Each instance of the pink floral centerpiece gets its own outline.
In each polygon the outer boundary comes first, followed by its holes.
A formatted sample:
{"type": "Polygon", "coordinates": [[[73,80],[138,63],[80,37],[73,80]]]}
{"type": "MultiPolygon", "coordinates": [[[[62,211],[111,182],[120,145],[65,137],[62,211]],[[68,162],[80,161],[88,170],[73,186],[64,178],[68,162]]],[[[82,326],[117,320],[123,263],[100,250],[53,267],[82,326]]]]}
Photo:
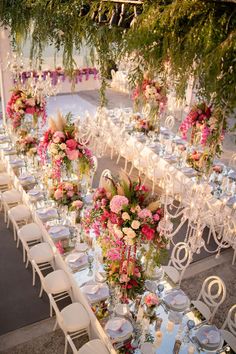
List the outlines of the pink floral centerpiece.
{"type": "Polygon", "coordinates": [[[224,138],[224,131],[226,128],[226,121],[222,116],[222,112],[216,109],[214,110],[204,102],[194,105],[186,117],[181,124],[179,129],[182,135],[183,139],[187,140],[187,133],[191,129],[190,144],[195,146],[200,145],[203,150],[202,152],[194,151],[187,156],[187,162],[198,171],[207,172],[209,171],[214,159],[215,155],[219,157],[222,152],[222,142],[224,138]]]}
{"type": "Polygon", "coordinates": [[[16,129],[20,127],[24,118],[27,113],[33,116],[33,122],[35,126],[40,116],[44,125],[46,121],[46,101],[44,98],[40,100],[36,97],[35,97],[30,93],[27,90],[15,88],[12,92],[10,99],[7,104],[6,110],[8,118],[12,120],[12,124],[14,129],[16,129]]]}
{"type": "Polygon", "coordinates": [[[61,171],[64,166],[68,172],[72,172],[72,163],[73,161],[77,162],[78,168],[77,173],[82,175],[84,174],[88,174],[90,170],[93,166],[92,153],[86,146],[82,145],[78,142],[77,135],[78,131],[76,125],[70,122],[71,114],[69,113],[64,117],[60,114],[58,114],[58,118],[57,125],[55,121],[51,121],[51,126],[44,134],[42,141],[40,142],[38,151],[41,158],[42,163],[46,162],[47,154],[50,158],[53,166],[54,178],[60,181],[61,175],[61,171]]]}
{"type": "Polygon", "coordinates": [[[65,181],[66,182],[60,182],[54,186],[51,187],[50,192],[50,197],[60,205],[66,205],[72,210],[79,210],[83,207],[83,202],[81,198],[81,194],[77,183],[73,182],[69,182],[65,181]]]}
{"type": "Polygon", "coordinates": [[[108,273],[108,278],[111,283],[118,284],[126,291],[128,298],[133,298],[138,293],[143,293],[144,287],[144,271],[147,264],[152,263],[153,267],[160,264],[160,260],[166,252],[166,248],[167,240],[158,232],[158,225],[163,216],[163,210],[160,205],[159,201],[151,202],[149,190],[139,181],[131,181],[127,176],[123,176],[123,178],[117,181],[111,181],[111,187],[101,188],[97,189],[94,195],[94,202],[93,207],[84,217],[83,222],[85,229],[89,232],[92,227],[102,246],[108,273]]]}
{"type": "Polygon", "coordinates": [[[28,133],[24,131],[20,133],[20,137],[17,141],[16,144],[16,148],[19,154],[20,153],[21,153],[25,155],[34,156],[37,154],[37,150],[38,140],[37,138],[29,134],[26,134],[28,133]]]}

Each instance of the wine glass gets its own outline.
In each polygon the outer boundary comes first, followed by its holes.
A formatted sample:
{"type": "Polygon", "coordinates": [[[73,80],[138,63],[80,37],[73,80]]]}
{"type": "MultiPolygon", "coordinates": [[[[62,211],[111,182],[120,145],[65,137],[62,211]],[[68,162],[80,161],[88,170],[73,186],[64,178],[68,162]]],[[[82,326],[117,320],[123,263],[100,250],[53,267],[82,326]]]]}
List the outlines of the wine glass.
{"type": "Polygon", "coordinates": [[[162,297],[162,294],[164,290],[164,285],[161,283],[157,285],[158,295],[160,297],[162,297]]]}

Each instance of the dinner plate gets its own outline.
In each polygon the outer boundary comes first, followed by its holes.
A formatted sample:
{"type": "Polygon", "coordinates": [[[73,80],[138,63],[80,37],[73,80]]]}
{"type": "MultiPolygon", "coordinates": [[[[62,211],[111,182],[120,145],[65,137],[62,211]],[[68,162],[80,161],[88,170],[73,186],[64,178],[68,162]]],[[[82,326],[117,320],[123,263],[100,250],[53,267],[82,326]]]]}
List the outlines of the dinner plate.
{"type": "Polygon", "coordinates": [[[202,348],[207,350],[214,351],[221,347],[223,343],[221,342],[223,342],[221,334],[219,330],[216,326],[212,325],[204,325],[198,329],[195,334],[195,337],[197,341],[202,348]]]}
{"type": "Polygon", "coordinates": [[[93,281],[91,282],[89,282],[82,287],[81,290],[85,295],[88,299],[90,303],[93,303],[103,301],[107,299],[109,295],[109,289],[107,284],[103,283],[97,283],[93,281]]]}
{"type": "Polygon", "coordinates": [[[181,312],[186,310],[190,305],[190,301],[186,294],[180,289],[173,289],[165,293],[165,295],[163,299],[163,302],[172,310],[181,312]]]}
{"type": "Polygon", "coordinates": [[[126,319],[119,317],[114,317],[107,322],[105,326],[105,329],[109,337],[114,340],[118,341],[122,341],[126,338],[130,338],[128,337],[131,336],[133,331],[133,327],[131,323],[126,319]]]}

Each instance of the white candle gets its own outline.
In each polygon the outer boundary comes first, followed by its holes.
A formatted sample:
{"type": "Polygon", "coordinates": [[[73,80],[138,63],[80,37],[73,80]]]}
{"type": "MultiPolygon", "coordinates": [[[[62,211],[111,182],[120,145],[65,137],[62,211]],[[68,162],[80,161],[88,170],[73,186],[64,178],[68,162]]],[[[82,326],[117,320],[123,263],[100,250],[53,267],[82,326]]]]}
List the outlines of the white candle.
{"type": "Polygon", "coordinates": [[[194,354],[195,352],[195,347],[193,345],[189,345],[188,350],[188,354],[194,354]]]}
{"type": "Polygon", "coordinates": [[[167,331],[171,333],[173,331],[174,327],[174,323],[172,321],[168,321],[166,328],[167,331]]]}

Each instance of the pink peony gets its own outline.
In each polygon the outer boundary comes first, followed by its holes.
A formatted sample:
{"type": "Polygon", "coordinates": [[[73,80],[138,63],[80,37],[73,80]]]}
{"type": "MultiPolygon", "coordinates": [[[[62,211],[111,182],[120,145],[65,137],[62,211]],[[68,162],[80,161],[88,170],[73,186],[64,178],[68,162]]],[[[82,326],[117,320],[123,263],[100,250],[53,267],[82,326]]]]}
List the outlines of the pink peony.
{"type": "Polygon", "coordinates": [[[57,137],[61,139],[65,139],[65,137],[64,133],[60,131],[56,131],[53,135],[53,137],[57,138],[55,137],[57,137]]]}
{"type": "Polygon", "coordinates": [[[112,212],[116,213],[116,214],[120,212],[124,206],[128,205],[129,201],[125,196],[116,195],[111,199],[110,204],[110,208],[112,212]]]}
{"type": "Polygon", "coordinates": [[[74,150],[75,150],[77,146],[77,142],[73,139],[70,139],[66,141],[66,144],[69,149],[74,150]]]}
{"type": "Polygon", "coordinates": [[[61,199],[63,196],[63,192],[59,189],[57,189],[54,193],[54,198],[57,200],[61,199]]]}
{"type": "Polygon", "coordinates": [[[150,210],[147,209],[143,209],[138,212],[138,217],[142,219],[148,218],[152,218],[152,214],[150,210]]]}
{"type": "Polygon", "coordinates": [[[151,240],[154,238],[155,230],[151,228],[147,225],[144,225],[141,230],[141,231],[146,238],[146,239],[150,241],[151,240]]]}
{"type": "Polygon", "coordinates": [[[73,191],[69,191],[68,190],[67,195],[69,198],[73,197],[74,193],[73,191]]]}
{"type": "Polygon", "coordinates": [[[83,205],[83,202],[81,200],[77,200],[73,202],[72,205],[74,207],[78,209],[81,209],[83,205]]]}
{"type": "Polygon", "coordinates": [[[74,160],[78,159],[79,152],[77,151],[79,150],[74,150],[66,149],[66,153],[69,160],[74,160]]]}

